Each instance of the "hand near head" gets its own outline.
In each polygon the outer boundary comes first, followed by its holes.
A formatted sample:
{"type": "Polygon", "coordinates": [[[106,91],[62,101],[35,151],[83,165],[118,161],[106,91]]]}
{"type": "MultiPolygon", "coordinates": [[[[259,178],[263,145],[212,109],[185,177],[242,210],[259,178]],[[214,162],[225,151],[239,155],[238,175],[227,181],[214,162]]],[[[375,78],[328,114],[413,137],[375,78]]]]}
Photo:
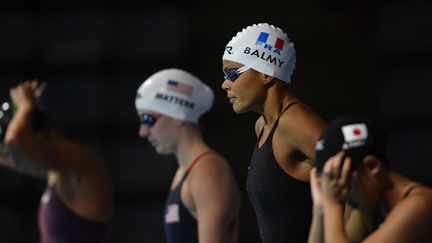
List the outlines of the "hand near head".
{"type": "Polygon", "coordinates": [[[29,80],[31,81],[26,81],[11,89],[10,92],[10,96],[13,103],[16,107],[17,108],[24,107],[33,108],[39,101],[43,93],[44,87],[45,87],[44,83],[40,83],[36,80],[29,80]]]}
{"type": "Polygon", "coordinates": [[[323,172],[321,176],[321,182],[324,200],[329,200],[343,202],[347,200],[350,190],[350,178],[351,174],[350,172],[351,164],[351,160],[349,157],[345,156],[343,152],[339,152],[339,153],[329,159],[326,163],[323,169],[323,172]]]}
{"type": "Polygon", "coordinates": [[[313,168],[310,172],[310,182],[311,192],[313,203],[314,212],[315,211],[319,211],[322,209],[323,195],[321,179],[318,173],[316,168],[313,168]]]}

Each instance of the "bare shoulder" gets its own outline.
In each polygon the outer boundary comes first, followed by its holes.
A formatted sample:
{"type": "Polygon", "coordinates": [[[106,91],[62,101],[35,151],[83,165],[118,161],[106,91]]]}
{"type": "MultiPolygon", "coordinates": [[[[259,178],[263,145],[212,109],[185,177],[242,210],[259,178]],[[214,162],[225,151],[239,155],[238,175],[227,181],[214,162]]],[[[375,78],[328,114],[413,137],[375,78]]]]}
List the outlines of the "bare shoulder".
{"type": "Polygon", "coordinates": [[[51,146],[54,151],[52,159],[56,159],[55,165],[60,168],[56,169],[70,170],[72,171],[79,170],[87,171],[92,168],[99,169],[106,166],[105,165],[101,158],[91,149],[87,147],[62,137],[60,137],[51,141],[51,146]]]}
{"type": "Polygon", "coordinates": [[[304,127],[308,128],[323,129],[325,125],[322,119],[308,106],[302,103],[298,103],[289,108],[285,112],[280,118],[278,127],[280,127],[288,131],[294,131],[300,128],[304,127]]]}
{"type": "Polygon", "coordinates": [[[202,194],[213,194],[211,193],[220,194],[238,194],[237,183],[234,176],[230,166],[225,158],[220,155],[216,153],[210,153],[204,157],[194,166],[189,175],[187,180],[193,190],[195,187],[195,192],[202,194]]]}
{"type": "Polygon", "coordinates": [[[430,226],[432,223],[432,191],[430,188],[422,186],[413,191],[409,196],[397,204],[392,210],[378,231],[377,235],[383,234],[392,235],[404,240],[404,242],[423,242],[425,239],[432,240],[432,232],[430,232],[430,226]]]}
{"type": "Polygon", "coordinates": [[[103,160],[96,155],[91,149],[68,140],[58,145],[58,149],[62,151],[62,156],[58,158],[60,162],[56,166],[55,172],[58,172],[59,178],[58,188],[67,206],[77,214],[83,217],[102,222],[106,222],[110,220],[112,216],[112,183],[110,174],[108,168],[103,160]]]}
{"type": "Polygon", "coordinates": [[[193,168],[190,173],[190,176],[196,178],[200,180],[202,179],[206,181],[217,180],[221,180],[219,179],[227,177],[229,178],[233,176],[231,170],[230,166],[227,160],[219,154],[214,152],[207,155],[200,160],[193,168]]]}
{"type": "Polygon", "coordinates": [[[409,217],[413,219],[420,219],[417,217],[423,218],[423,216],[429,215],[430,218],[426,218],[432,223],[432,189],[428,187],[424,186],[420,186],[413,190],[409,196],[402,200],[394,207],[389,215],[389,217],[393,215],[396,217],[402,216],[409,217]]]}
{"type": "Polygon", "coordinates": [[[363,242],[367,243],[372,242],[381,242],[402,243],[411,242],[409,243],[422,242],[432,242],[432,233],[430,230],[430,226],[432,222],[432,209],[431,198],[432,198],[430,190],[426,187],[421,186],[412,191],[410,195],[395,205],[379,228],[367,237],[363,242]]]}
{"type": "Polygon", "coordinates": [[[410,210],[417,214],[421,217],[420,215],[423,215],[428,221],[428,222],[432,223],[432,188],[425,186],[421,185],[423,186],[418,187],[414,190],[412,192],[409,196],[400,203],[400,208],[406,210],[410,210]]]}
{"type": "Polygon", "coordinates": [[[222,156],[216,153],[211,153],[202,158],[192,169],[185,183],[187,183],[190,189],[191,195],[197,208],[203,207],[203,205],[208,205],[205,207],[210,207],[210,205],[217,205],[216,208],[234,213],[239,208],[240,198],[238,186],[228,163],[222,156]]]}
{"type": "Polygon", "coordinates": [[[299,103],[289,108],[280,118],[276,132],[276,137],[280,140],[282,144],[290,144],[294,148],[300,151],[309,158],[314,158],[315,154],[315,144],[324,129],[325,124],[320,117],[307,106],[301,103],[299,103]]]}

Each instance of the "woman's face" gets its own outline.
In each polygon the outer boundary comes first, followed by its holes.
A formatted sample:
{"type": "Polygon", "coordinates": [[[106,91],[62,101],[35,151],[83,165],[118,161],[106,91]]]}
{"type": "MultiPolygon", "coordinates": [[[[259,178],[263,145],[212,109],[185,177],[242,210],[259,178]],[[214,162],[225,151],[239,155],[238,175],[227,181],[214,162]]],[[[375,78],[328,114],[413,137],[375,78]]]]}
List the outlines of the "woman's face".
{"type": "Polygon", "coordinates": [[[364,191],[365,185],[364,186],[365,181],[361,171],[354,171],[351,177],[351,187],[349,199],[350,203],[354,205],[355,207],[360,208],[365,208],[367,203],[366,204],[366,200],[364,191]]]}
{"type": "Polygon", "coordinates": [[[170,154],[175,152],[177,141],[176,133],[178,122],[175,122],[175,119],[162,115],[152,111],[146,110],[138,110],[138,114],[140,118],[141,122],[139,130],[139,136],[147,139],[149,143],[153,146],[156,152],[160,154],[170,154]]]}
{"type": "Polygon", "coordinates": [[[226,78],[222,84],[221,88],[226,91],[229,102],[232,104],[234,112],[239,114],[244,113],[248,111],[255,111],[259,112],[262,108],[265,96],[264,75],[252,69],[250,69],[239,74],[235,74],[236,70],[244,66],[242,64],[227,60],[223,60],[223,70],[226,78]],[[230,73],[235,75],[226,75],[230,73]],[[227,76],[232,76],[228,78],[227,76]]]}
{"type": "Polygon", "coordinates": [[[376,203],[379,198],[380,189],[379,180],[371,172],[367,165],[363,164],[359,168],[354,171],[351,177],[351,187],[350,200],[360,208],[366,208],[376,203]]]}

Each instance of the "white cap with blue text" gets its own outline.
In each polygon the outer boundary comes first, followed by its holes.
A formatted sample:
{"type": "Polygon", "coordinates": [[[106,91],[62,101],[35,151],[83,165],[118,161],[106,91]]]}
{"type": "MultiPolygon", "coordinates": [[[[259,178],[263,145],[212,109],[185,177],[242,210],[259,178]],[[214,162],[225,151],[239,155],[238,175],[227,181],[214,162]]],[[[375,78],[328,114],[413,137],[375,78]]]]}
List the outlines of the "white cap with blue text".
{"type": "Polygon", "coordinates": [[[294,71],[296,60],[296,55],[294,45],[283,31],[282,29],[266,23],[260,23],[249,26],[236,34],[227,45],[224,52],[223,59],[240,63],[257,71],[271,76],[288,83],[291,83],[291,77],[294,71]]]}
{"type": "Polygon", "coordinates": [[[137,110],[144,109],[150,110],[166,116],[194,123],[198,123],[200,117],[212,107],[214,99],[214,95],[212,90],[195,76],[183,70],[172,68],[159,71],[152,75],[142,83],[137,92],[135,104],[137,110]]]}

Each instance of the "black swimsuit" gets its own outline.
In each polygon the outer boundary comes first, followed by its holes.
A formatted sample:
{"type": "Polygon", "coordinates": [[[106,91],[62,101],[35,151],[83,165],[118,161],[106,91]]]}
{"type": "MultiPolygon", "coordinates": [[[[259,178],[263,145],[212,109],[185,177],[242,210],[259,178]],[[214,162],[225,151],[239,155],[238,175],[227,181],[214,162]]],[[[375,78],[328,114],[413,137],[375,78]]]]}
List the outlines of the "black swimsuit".
{"type": "Polygon", "coordinates": [[[214,151],[206,151],[198,156],[194,161],[192,161],[186,171],[178,185],[172,190],[170,192],[167,198],[165,209],[165,232],[167,243],[198,243],[198,232],[197,221],[190,213],[184,205],[181,199],[181,189],[184,182],[193,166],[205,155],[214,151]]]}
{"type": "MultiPolygon", "coordinates": [[[[256,212],[258,227],[262,242],[267,243],[305,243],[307,241],[311,220],[312,203],[309,183],[298,180],[292,177],[283,170],[277,162],[274,156],[272,145],[273,135],[277,127],[279,119],[278,117],[267,139],[261,148],[258,147],[262,135],[262,131],[255,146],[248,173],[247,186],[249,199],[256,212]]],[[[294,104],[294,102],[286,107],[282,113],[294,104]]]]}

